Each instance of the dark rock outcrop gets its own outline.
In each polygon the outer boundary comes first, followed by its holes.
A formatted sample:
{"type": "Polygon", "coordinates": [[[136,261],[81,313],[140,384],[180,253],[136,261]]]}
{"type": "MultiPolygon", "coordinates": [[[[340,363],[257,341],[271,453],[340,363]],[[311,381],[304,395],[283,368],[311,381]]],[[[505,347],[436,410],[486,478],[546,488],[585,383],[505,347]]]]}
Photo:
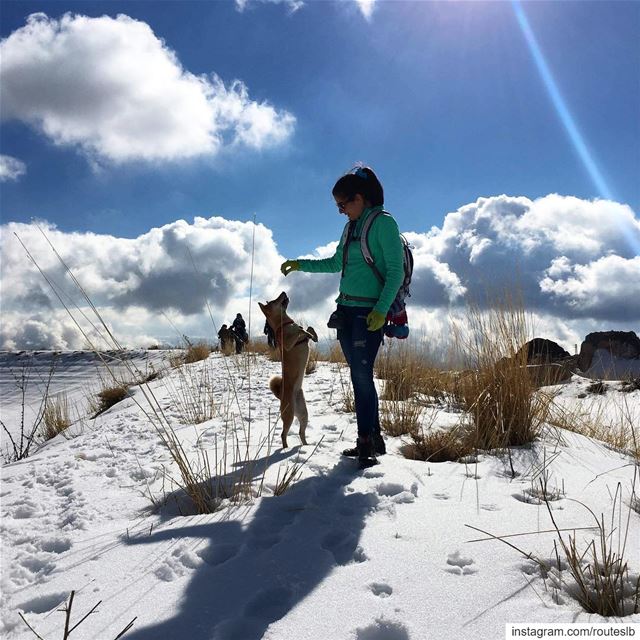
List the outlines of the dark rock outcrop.
{"type": "Polygon", "coordinates": [[[596,332],[588,334],[582,344],[578,362],[578,366],[583,372],[587,372],[591,368],[593,361],[593,357],[596,351],[600,349],[608,351],[612,358],[621,358],[627,360],[633,360],[640,359],[640,339],[633,330],[629,332],[615,331],[607,331],[605,332],[596,332]]]}
{"type": "Polygon", "coordinates": [[[528,371],[532,380],[536,386],[544,386],[556,384],[570,380],[577,363],[577,359],[555,342],[542,338],[536,338],[526,343],[518,350],[516,357],[526,361],[528,371]]]}
{"type": "Polygon", "coordinates": [[[527,355],[527,364],[539,364],[559,361],[570,356],[569,352],[556,343],[550,340],[542,338],[535,338],[521,347],[517,354],[518,357],[523,356],[522,352],[526,349],[527,355]]]}

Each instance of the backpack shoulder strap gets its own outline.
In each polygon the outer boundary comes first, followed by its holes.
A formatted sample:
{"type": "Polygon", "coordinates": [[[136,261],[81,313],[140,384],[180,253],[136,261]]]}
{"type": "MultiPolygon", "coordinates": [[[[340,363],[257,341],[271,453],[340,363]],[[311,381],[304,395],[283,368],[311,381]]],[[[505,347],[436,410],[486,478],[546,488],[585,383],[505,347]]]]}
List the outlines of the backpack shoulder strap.
{"type": "Polygon", "coordinates": [[[340,242],[343,248],[342,261],[342,276],[344,276],[344,272],[346,267],[347,262],[348,250],[348,245],[351,237],[352,231],[355,226],[351,221],[348,221],[345,226],[342,234],[340,242]]]}
{"type": "Polygon", "coordinates": [[[363,257],[365,261],[373,271],[380,283],[384,284],[384,278],[376,266],[369,246],[368,237],[371,226],[379,216],[385,214],[389,215],[387,211],[381,210],[369,216],[365,221],[362,228],[360,239],[360,246],[363,257]]]}

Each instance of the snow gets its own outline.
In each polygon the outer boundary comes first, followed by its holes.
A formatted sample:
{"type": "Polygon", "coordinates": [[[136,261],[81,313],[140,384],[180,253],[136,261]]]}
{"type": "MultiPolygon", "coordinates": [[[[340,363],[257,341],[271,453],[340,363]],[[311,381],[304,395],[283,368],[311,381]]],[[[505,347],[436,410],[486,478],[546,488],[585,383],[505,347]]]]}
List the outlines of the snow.
{"type": "MultiPolygon", "coordinates": [[[[640,515],[627,511],[635,471],[630,456],[589,438],[549,427],[532,446],[511,449],[511,456],[483,453],[464,462],[428,463],[402,458],[400,438],[387,438],[388,452],[375,467],[362,471],[339,453],[356,439],[355,415],[342,411],[342,383],[349,373],[339,365],[322,362],[304,381],[310,417],[307,446],[300,446],[293,426],[288,450],[279,449],[278,403],[268,389],[269,376],[278,373],[281,365],[251,354],[227,357],[213,353],[209,360],[169,371],[94,420],[84,419],[27,458],[2,468],[2,635],[9,640],[35,637],[18,616],[19,610],[43,638],[61,637],[65,614],[58,611],[72,589],[76,591],[72,619],[77,621],[100,600],[100,607],[72,633],[75,639],[112,639],[136,616],[127,639],[254,640],[416,640],[429,638],[502,639],[506,622],[602,622],[611,621],[583,611],[571,593],[568,572],[542,574],[529,553],[548,561],[555,559],[553,526],[545,503],[539,499],[539,480],[544,474],[555,499],[549,503],[559,527],[587,527],[596,524],[586,507],[609,523],[618,482],[623,496],[623,519],[630,517],[626,553],[631,579],[637,579],[640,562],[640,515]],[[243,455],[226,460],[226,474],[243,472],[253,479],[253,498],[235,505],[226,500],[214,514],[196,515],[167,476],[180,477],[148,416],[148,394],[153,394],[188,454],[195,461],[207,451],[212,469],[223,464],[223,442],[234,443],[243,455]],[[210,392],[216,403],[215,417],[195,426],[185,424],[177,400],[181,388],[191,384],[210,392]],[[273,495],[277,480],[298,463],[300,475],[282,495],[273,495]],[[523,554],[489,536],[508,534],[523,554]]],[[[55,389],[81,389],[93,374],[95,361],[62,353],[66,373],[55,389]]],[[[597,401],[611,407],[622,401],[640,416],[640,390],[624,394],[613,385],[597,401]]],[[[586,382],[576,377],[571,383],[552,389],[566,406],[579,406],[586,382]]],[[[19,398],[10,392],[10,380],[2,374],[3,416],[17,415],[19,398]]],[[[440,409],[435,423],[445,429],[462,416],[440,409]]],[[[579,542],[593,538],[593,531],[577,531],[579,542]]],[[[623,619],[640,624],[640,613],[623,619]]]]}

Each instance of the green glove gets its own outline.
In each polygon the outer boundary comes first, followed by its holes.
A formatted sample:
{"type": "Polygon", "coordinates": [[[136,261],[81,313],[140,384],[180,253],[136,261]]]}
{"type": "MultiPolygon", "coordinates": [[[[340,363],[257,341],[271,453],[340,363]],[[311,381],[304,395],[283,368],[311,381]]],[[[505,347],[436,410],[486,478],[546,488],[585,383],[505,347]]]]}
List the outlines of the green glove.
{"type": "Polygon", "coordinates": [[[366,320],[367,324],[367,329],[372,332],[380,330],[384,326],[386,319],[386,314],[382,314],[380,311],[372,310],[367,316],[366,320]]]}
{"type": "Polygon", "coordinates": [[[284,276],[288,275],[291,271],[298,271],[300,267],[298,260],[288,260],[281,264],[280,270],[284,276]]]}

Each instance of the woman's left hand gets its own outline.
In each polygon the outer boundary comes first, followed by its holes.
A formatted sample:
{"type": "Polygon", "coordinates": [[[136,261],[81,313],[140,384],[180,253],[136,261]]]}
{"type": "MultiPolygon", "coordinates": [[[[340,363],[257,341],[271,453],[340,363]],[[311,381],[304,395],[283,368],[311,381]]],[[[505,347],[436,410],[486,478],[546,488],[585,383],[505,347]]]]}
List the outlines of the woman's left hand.
{"type": "Polygon", "coordinates": [[[379,330],[384,326],[386,319],[386,315],[376,310],[372,310],[367,316],[366,320],[367,324],[367,329],[372,332],[379,330]]]}

